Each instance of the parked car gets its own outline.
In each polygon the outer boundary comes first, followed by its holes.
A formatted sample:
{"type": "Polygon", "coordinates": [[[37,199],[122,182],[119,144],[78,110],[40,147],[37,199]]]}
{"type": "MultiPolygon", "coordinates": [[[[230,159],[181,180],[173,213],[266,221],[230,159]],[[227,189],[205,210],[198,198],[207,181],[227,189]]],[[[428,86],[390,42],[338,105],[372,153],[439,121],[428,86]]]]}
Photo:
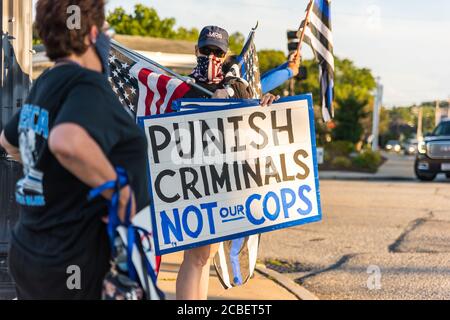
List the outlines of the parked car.
{"type": "Polygon", "coordinates": [[[397,153],[401,151],[401,145],[399,141],[395,140],[389,140],[384,148],[388,151],[398,152],[397,153]]]}
{"type": "Polygon", "coordinates": [[[416,139],[410,139],[406,141],[403,146],[404,153],[407,155],[415,155],[417,152],[418,144],[418,140],[416,139]]]}
{"type": "Polygon", "coordinates": [[[417,177],[421,180],[426,181],[433,181],[438,173],[445,173],[448,179],[450,176],[450,119],[441,122],[430,135],[426,136],[424,140],[419,143],[415,164],[415,172],[417,177]]]}

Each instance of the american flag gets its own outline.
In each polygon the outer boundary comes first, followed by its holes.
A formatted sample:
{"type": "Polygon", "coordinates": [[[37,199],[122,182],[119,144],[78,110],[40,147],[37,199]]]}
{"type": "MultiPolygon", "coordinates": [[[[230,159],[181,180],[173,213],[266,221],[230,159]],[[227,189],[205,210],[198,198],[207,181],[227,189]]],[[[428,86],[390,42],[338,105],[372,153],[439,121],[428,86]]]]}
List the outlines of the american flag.
{"type": "MultiPolygon", "coordinates": [[[[322,113],[323,117],[326,122],[330,120],[334,117],[333,99],[334,93],[334,70],[335,68],[333,50],[333,41],[331,19],[330,4],[331,0],[312,0],[312,10],[310,16],[309,23],[306,28],[304,41],[310,45],[319,63],[319,77],[321,89],[322,107],[322,113]]],[[[302,22],[302,28],[305,24],[305,21],[302,22]]],[[[310,8],[308,5],[308,11],[310,8]]]]}
{"type": "Polygon", "coordinates": [[[109,80],[114,91],[122,104],[132,112],[137,117],[168,113],[172,111],[172,102],[183,97],[191,88],[188,84],[178,79],[168,76],[160,69],[135,55],[129,50],[113,42],[109,58],[109,63],[111,72],[109,80]]]}
{"type": "Polygon", "coordinates": [[[254,43],[255,31],[253,30],[247,40],[240,55],[237,57],[238,61],[241,66],[240,74],[242,78],[248,82],[251,87],[254,94],[253,98],[257,99],[262,97],[262,92],[261,79],[259,65],[258,57],[256,47],[254,43]]]}

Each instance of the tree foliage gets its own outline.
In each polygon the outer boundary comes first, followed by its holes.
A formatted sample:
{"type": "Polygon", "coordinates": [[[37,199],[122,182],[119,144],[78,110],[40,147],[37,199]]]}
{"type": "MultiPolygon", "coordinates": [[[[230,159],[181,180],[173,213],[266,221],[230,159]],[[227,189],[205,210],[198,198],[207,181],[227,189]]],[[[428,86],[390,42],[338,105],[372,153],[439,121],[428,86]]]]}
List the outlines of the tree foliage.
{"type": "MultiPolygon", "coordinates": [[[[108,22],[117,34],[134,35],[161,38],[179,40],[184,40],[196,42],[199,36],[199,30],[195,28],[188,29],[184,27],[175,28],[177,21],[173,18],[161,18],[155,9],[138,3],[130,15],[122,7],[118,7],[108,14],[107,19],[108,22]]],[[[230,35],[230,49],[234,54],[239,54],[243,46],[245,39],[241,33],[236,32],[230,35]]]]}
{"type": "Polygon", "coordinates": [[[367,116],[367,112],[364,110],[367,105],[368,101],[359,99],[355,96],[351,94],[350,96],[336,98],[336,103],[341,107],[335,115],[335,120],[337,125],[332,134],[335,140],[339,140],[350,141],[356,144],[361,140],[364,132],[361,120],[367,116]]]}
{"type": "Polygon", "coordinates": [[[245,40],[245,39],[244,35],[238,32],[234,32],[236,33],[231,34],[229,40],[229,48],[232,54],[236,54],[236,55],[241,53],[245,40]]]}
{"type": "Polygon", "coordinates": [[[167,18],[163,19],[159,17],[158,13],[155,9],[138,3],[131,14],[128,14],[122,7],[118,7],[108,14],[107,19],[108,23],[115,29],[116,33],[120,34],[146,36],[161,38],[191,40],[190,38],[198,37],[198,30],[194,29],[188,30],[184,28],[174,29],[176,22],[175,18],[167,18]]]}
{"type": "MultiPolygon", "coordinates": [[[[335,57],[335,120],[336,127],[332,130],[327,128],[323,122],[317,116],[316,126],[320,135],[328,135],[336,140],[344,140],[351,141],[355,143],[359,142],[370,133],[371,127],[369,126],[370,120],[368,116],[373,105],[372,93],[376,85],[375,80],[369,69],[363,68],[358,68],[350,59],[341,59],[335,57]]],[[[316,60],[305,60],[301,64],[307,68],[308,75],[306,80],[297,83],[296,92],[301,93],[307,92],[312,93],[315,105],[322,106],[319,79],[319,68],[316,60]]],[[[322,142],[325,140],[323,136],[319,136],[318,140],[322,142]]]]}
{"type": "Polygon", "coordinates": [[[417,131],[419,112],[419,107],[422,109],[422,127],[423,134],[431,132],[435,126],[435,107],[430,103],[425,103],[419,106],[414,106],[396,107],[390,109],[386,109],[382,114],[387,120],[382,118],[389,128],[385,130],[385,124],[380,125],[380,143],[383,147],[388,140],[395,140],[404,141],[415,137],[417,131]]]}
{"type": "Polygon", "coordinates": [[[277,67],[285,62],[286,62],[286,56],[284,52],[279,50],[261,50],[258,52],[259,64],[261,74],[263,74],[268,71],[272,69],[277,67]]]}

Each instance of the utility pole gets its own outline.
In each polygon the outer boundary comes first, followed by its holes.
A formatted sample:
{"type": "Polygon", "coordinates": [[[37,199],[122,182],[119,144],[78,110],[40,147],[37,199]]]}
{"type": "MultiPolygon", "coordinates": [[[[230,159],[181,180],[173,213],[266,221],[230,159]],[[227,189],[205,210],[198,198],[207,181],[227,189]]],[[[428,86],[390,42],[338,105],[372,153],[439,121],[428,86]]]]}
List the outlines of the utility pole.
{"type": "Polygon", "coordinates": [[[295,94],[295,82],[296,82],[294,78],[293,78],[289,80],[289,94],[290,96],[294,96],[295,94]]]}
{"type": "Polygon", "coordinates": [[[418,141],[423,140],[423,128],[422,130],[423,124],[423,109],[420,105],[418,108],[418,120],[417,135],[417,139],[420,140],[418,141]]]}
{"type": "MultiPolygon", "coordinates": [[[[289,55],[293,54],[296,50],[297,51],[300,44],[300,42],[297,31],[289,30],[288,32],[287,30],[288,47],[289,55]]],[[[291,78],[289,81],[289,95],[294,97],[295,93],[295,78],[291,78]]]]}
{"type": "Polygon", "coordinates": [[[384,87],[381,83],[381,81],[380,77],[377,77],[376,82],[377,80],[377,86],[375,94],[375,100],[373,114],[373,120],[372,137],[373,135],[372,144],[372,150],[374,151],[378,151],[379,149],[379,127],[380,111],[382,106],[383,100],[383,91],[384,87]]]}

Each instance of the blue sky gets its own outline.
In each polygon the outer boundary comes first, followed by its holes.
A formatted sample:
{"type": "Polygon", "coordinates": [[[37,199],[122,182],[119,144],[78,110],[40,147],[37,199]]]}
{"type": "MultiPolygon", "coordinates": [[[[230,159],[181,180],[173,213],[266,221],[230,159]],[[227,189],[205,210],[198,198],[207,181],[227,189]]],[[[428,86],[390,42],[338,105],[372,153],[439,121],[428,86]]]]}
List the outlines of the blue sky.
{"type": "MultiPolygon", "coordinates": [[[[380,76],[385,87],[385,104],[390,106],[410,104],[430,100],[450,98],[450,0],[429,0],[425,1],[407,0],[332,0],[332,11],[335,54],[342,58],[346,57],[354,61],[357,66],[370,68],[375,76],[380,76]]],[[[309,0],[219,0],[109,0],[107,8],[111,10],[120,5],[130,11],[136,3],[141,3],[154,7],[161,17],[175,17],[178,26],[202,28],[204,25],[215,24],[222,26],[231,32],[238,31],[246,35],[258,20],[260,25],[256,41],[258,49],[268,48],[286,50],[286,30],[297,28],[309,0]]],[[[311,53],[305,52],[307,58],[311,53]]]]}

